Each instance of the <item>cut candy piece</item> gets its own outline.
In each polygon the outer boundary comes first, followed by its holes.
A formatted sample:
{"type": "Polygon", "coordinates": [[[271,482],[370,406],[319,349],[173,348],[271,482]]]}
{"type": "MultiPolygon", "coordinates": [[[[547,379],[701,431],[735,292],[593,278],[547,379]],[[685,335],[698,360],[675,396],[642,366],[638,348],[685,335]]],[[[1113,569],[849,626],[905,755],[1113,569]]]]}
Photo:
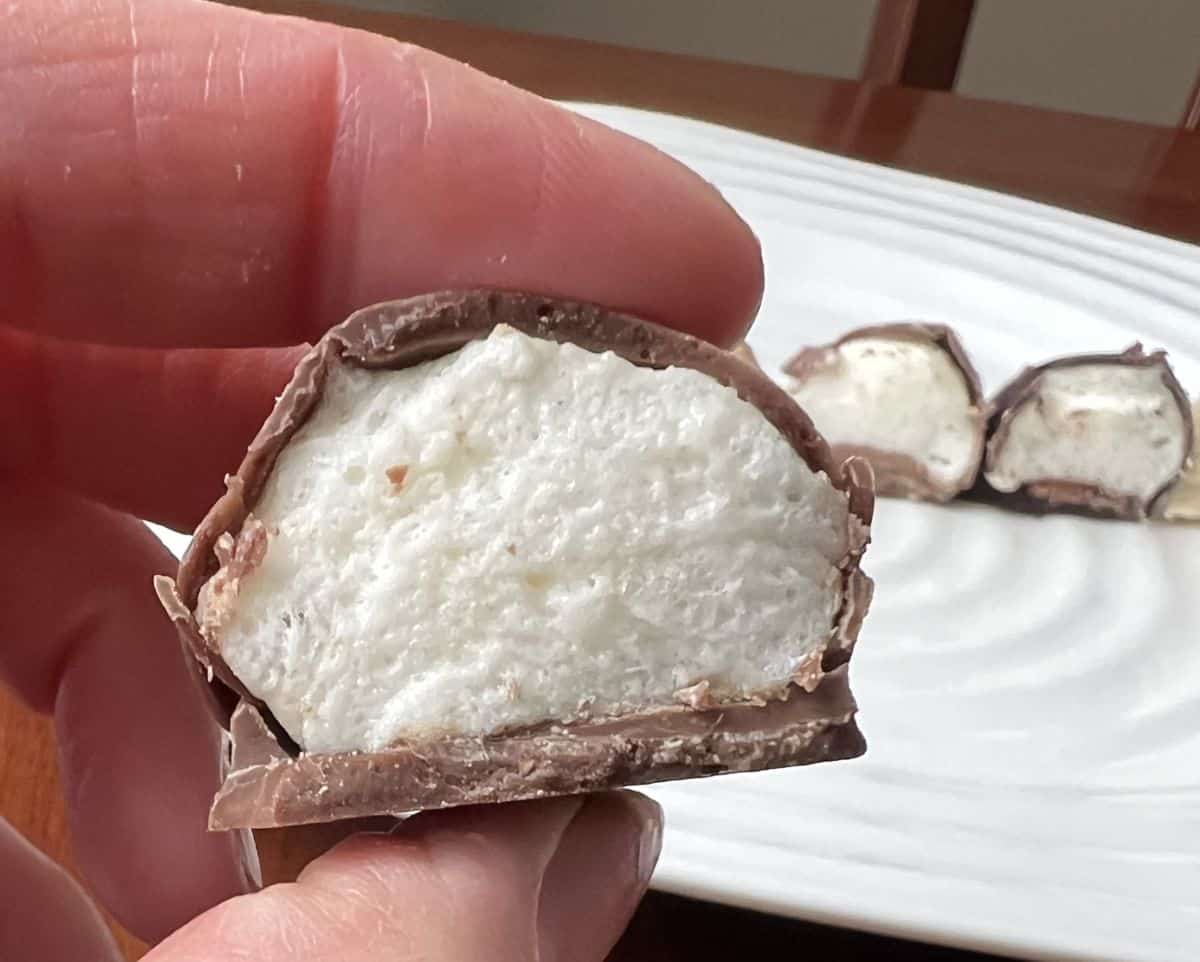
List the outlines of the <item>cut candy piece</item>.
{"type": "Polygon", "coordinates": [[[833,449],[835,460],[860,455],[872,465],[878,494],[945,502],[974,484],[982,457],[987,412],[982,399],[979,377],[954,333],[942,324],[898,323],[854,330],[830,345],[806,348],[788,363],[789,390],[833,449]]]}
{"type": "Polygon", "coordinates": [[[1139,344],[1120,354],[1072,355],[1027,369],[996,396],[982,476],[990,489],[1034,511],[1066,508],[1136,520],[1162,512],[1165,502],[1163,495],[1176,481],[1190,460],[1193,442],[1191,410],[1163,352],[1145,353],[1139,344]]]}
{"type": "Polygon", "coordinates": [[[869,473],[858,462],[839,467],[801,410],[761,372],[727,352],[680,333],[595,307],[512,293],[453,292],[369,307],[335,329],[305,358],[222,499],[198,528],[175,585],[164,579],[158,588],[187,643],[233,711],[228,775],[212,812],[213,827],[264,827],[530,797],[850,757],[864,749],[844,668],[870,597],[870,582],[858,569],[872,512],[869,473]]]}

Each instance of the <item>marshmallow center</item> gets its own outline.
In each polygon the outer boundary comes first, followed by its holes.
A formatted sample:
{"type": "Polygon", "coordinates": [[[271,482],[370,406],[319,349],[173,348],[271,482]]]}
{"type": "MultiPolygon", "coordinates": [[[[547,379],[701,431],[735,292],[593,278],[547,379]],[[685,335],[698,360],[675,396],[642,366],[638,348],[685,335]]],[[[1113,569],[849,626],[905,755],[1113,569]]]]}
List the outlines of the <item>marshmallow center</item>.
{"type": "Polygon", "coordinates": [[[1036,397],[1022,404],[1008,422],[1006,437],[992,451],[985,477],[999,491],[1011,492],[1032,481],[1057,480],[1097,485],[1111,494],[1149,499],[1174,477],[1181,465],[1187,437],[1178,403],[1163,381],[1162,372],[1156,367],[1140,367],[1111,363],[1052,368],[1041,374],[1036,397]]]}
{"type": "Polygon", "coordinates": [[[318,407],[281,453],[255,511],[268,533],[262,564],[241,578],[240,592],[220,627],[217,640],[230,667],[306,751],[376,750],[406,738],[487,733],[544,722],[643,710],[677,702],[680,690],[706,681],[709,698],[744,699],[778,691],[828,639],[841,602],[841,563],[847,551],[847,497],[811,469],[758,410],[705,374],[677,367],[658,371],[499,327],[488,337],[434,361],[393,372],[334,367],[318,407]]]}
{"type": "Polygon", "coordinates": [[[925,342],[897,338],[867,337],[853,339],[835,348],[836,359],[791,384],[790,391],[829,443],[836,445],[850,445],[906,455],[923,467],[932,480],[941,485],[955,485],[974,466],[979,440],[979,430],[966,379],[945,350],[925,342]]]}

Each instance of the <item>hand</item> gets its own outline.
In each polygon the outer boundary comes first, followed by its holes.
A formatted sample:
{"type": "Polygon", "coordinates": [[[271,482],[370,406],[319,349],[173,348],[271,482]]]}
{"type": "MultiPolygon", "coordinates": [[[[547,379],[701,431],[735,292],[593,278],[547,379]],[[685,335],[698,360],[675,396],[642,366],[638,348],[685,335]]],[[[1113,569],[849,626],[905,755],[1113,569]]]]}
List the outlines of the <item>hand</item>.
{"type": "MultiPolygon", "coordinates": [[[[757,306],[763,275],[756,241],[713,189],[655,150],[446,59],[372,35],[216,6],[163,0],[0,0],[0,489],[0,524],[6,549],[0,565],[0,673],[32,706],[55,714],[76,853],[95,895],[132,931],[156,941],[203,912],[147,956],[155,962],[220,959],[602,959],[642,893],[659,844],[656,807],[630,792],[417,816],[392,834],[352,838],[310,865],[298,882],[231,899],[255,887],[254,859],[237,833],[207,834],[204,816],[217,779],[217,735],[194,696],[173,634],[148,585],[173,560],[135,517],[187,530],[210,504],[291,371],[299,349],[358,306],[424,291],[475,285],[527,289],[605,303],[727,343],[742,334],[757,306]]],[[[67,877],[0,824],[5,913],[25,926],[0,925],[0,958],[117,958],[95,912],[67,877]]]]}

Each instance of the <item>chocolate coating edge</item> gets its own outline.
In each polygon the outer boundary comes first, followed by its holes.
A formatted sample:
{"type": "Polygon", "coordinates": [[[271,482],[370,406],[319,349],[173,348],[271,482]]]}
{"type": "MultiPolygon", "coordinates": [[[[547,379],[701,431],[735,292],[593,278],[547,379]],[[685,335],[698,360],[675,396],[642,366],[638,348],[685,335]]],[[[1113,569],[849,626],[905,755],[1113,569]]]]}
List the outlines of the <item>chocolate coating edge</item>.
{"type": "Polygon", "coordinates": [[[1194,427],[1192,410],[1187,395],[1170,366],[1165,351],[1146,352],[1139,342],[1117,353],[1093,353],[1065,356],[1025,368],[997,392],[993,400],[983,467],[971,497],[1028,513],[1041,514],[1060,512],[1138,521],[1160,515],[1165,508],[1166,497],[1191,462],[1194,453],[1194,427]],[[1014,492],[999,492],[988,483],[986,473],[998,448],[1005,442],[1012,419],[1022,405],[1037,398],[1041,376],[1049,370],[1083,366],[1097,363],[1160,368],[1163,383],[1177,403],[1182,416],[1185,439],[1184,454],[1177,472],[1148,499],[1106,491],[1099,486],[1053,478],[1042,479],[1027,483],[1014,492]]]}
{"type": "Polygon", "coordinates": [[[1200,448],[1200,400],[1192,405],[1192,419],[1193,455],[1191,465],[1184,470],[1180,476],[1163,497],[1163,507],[1162,518],[1167,521],[1186,523],[1191,522],[1200,522],[1200,457],[1196,456],[1200,448]]]}
{"type": "Polygon", "coordinates": [[[913,341],[934,345],[948,355],[962,376],[966,386],[977,437],[967,471],[954,483],[942,484],[933,479],[921,464],[908,456],[870,446],[830,443],[835,459],[859,457],[869,462],[875,474],[876,492],[879,496],[946,502],[975,485],[983,462],[987,423],[991,412],[984,396],[980,376],[957,334],[947,325],[927,322],[902,321],[857,328],[826,344],[803,348],[784,365],[783,372],[799,381],[831,364],[838,348],[851,341],[870,337],[913,341]]]}
{"type": "Polygon", "coordinates": [[[450,763],[467,751],[458,742],[482,743],[477,739],[443,739],[420,746],[397,746],[380,753],[301,754],[264,704],[246,689],[200,632],[194,616],[200,589],[217,568],[213,547],[225,532],[236,534],[252,511],[279,453],[318,404],[329,369],[339,363],[371,369],[401,368],[446,355],[504,323],[534,337],[572,343],[593,352],[611,351],[642,367],[688,367],[714,377],[760,411],[810,467],[823,473],[849,498],[849,551],[842,564],[842,603],[816,673],[789,685],[780,701],[663,709],[652,716],[703,718],[706,728],[663,735],[644,734],[649,716],[604,720],[621,731],[561,725],[554,733],[510,732],[485,739],[488,758],[508,761],[519,770],[542,764],[530,752],[577,763],[572,773],[547,771],[526,791],[509,778],[502,789],[477,761],[468,781],[479,785],[442,796],[427,791],[401,799],[394,781],[373,794],[360,786],[334,819],[489,800],[509,800],[732,771],[742,771],[852,757],[865,750],[843,666],[848,661],[872,593],[872,582],[858,567],[869,536],[874,497],[870,467],[858,460],[839,464],[807,416],[765,373],[729,352],[694,337],[598,306],[514,292],[444,292],[375,305],[357,312],[332,330],[303,358],[235,474],[226,480],[227,491],[201,522],[182,561],[175,583],[159,586],[185,646],[214,687],[217,716],[227,729],[239,712],[252,710],[288,761],[236,768],[236,746],[232,746],[226,779],[214,805],[213,827],[266,827],[327,818],[309,805],[304,815],[290,812],[288,798],[325,786],[322,798],[329,798],[331,778],[354,781],[361,766],[374,773],[389,760],[411,775],[416,758],[450,763]],[[741,739],[724,719],[732,713],[772,713],[777,705],[792,706],[792,712],[809,713],[811,705],[838,705],[837,715],[803,721],[803,729],[784,735],[765,730],[741,739]],[[276,815],[263,815],[245,800],[249,792],[276,815]],[[840,702],[829,686],[846,688],[840,702]]]}
{"type": "Polygon", "coordinates": [[[343,752],[292,757],[281,751],[256,709],[243,703],[234,711],[228,771],[210,812],[210,829],[269,828],[473,804],[531,799],[663,781],[853,758],[865,752],[865,742],[854,720],[855,707],[843,665],[826,674],[812,693],[794,689],[791,698],[757,707],[747,705],[701,710],[676,707],[632,717],[536,727],[499,736],[477,738],[458,736],[398,745],[375,753],[343,752]]]}

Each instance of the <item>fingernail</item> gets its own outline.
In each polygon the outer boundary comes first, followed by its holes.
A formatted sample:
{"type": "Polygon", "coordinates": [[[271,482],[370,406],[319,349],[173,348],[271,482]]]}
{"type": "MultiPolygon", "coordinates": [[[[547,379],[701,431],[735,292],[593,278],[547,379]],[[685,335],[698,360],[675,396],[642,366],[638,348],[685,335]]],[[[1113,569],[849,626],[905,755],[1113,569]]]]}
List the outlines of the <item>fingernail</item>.
{"type": "Polygon", "coordinates": [[[649,882],[660,851],[662,822],[661,808],[650,799],[632,792],[616,792],[589,796],[568,825],[543,876],[538,913],[539,959],[543,962],[565,962],[572,957],[572,947],[610,948],[621,935],[649,882]]]}
{"type": "Polygon", "coordinates": [[[628,793],[631,799],[645,811],[645,821],[638,849],[638,878],[643,887],[648,886],[661,853],[663,820],[661,807],[654,801],[644,796],[633,793],[628,793]]]}
{"type": "Polygon", "coordinates": [[[249,828],[233,832],[234,837],[233,842],[239,858],[239,865],[245,884],[244,891],[251,892],[261,889],[263,885],[262,870],[254,837],[249,828]]]}

